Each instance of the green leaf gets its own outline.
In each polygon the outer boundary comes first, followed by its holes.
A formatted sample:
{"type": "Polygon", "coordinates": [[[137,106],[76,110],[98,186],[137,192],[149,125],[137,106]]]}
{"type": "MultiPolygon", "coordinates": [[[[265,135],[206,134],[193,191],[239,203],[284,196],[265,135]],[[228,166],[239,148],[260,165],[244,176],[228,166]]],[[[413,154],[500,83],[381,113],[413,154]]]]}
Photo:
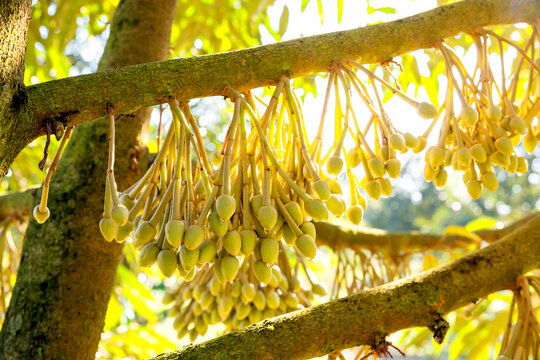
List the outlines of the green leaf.
{"type": "Polygon", "coordinates": [[[301,97],[302,101],[308,93],[312,93],[315,98],[317,95],[317,90],[315,80],[315,78],[311,76],[309,77],[302,77],[294,79],[293,84],[294,88],[301,88],[305,91],[301,97]]]}
{"type": "Polygon", "coordinates": [[[411,55],[403,55],[400,62],[404,70],[398,77],[398,81],[403,91],[406,92],[410,84],[414,84],[415,88],[415,97],[417,96],[419,87],[420,87],[422,79],[419,73],[418,65],[417,61],[415,57],[411,55]]]}
{"type": "Polygon", "coordinates": [[[287,6],[285,5],[282,12],[280,19],[279,26],[279,31],[280,36],[283,36],[287,28],[289,17],[289,10],[287,6]]]}
{"type": "Polygon", "coordinates": [[[318,9],[319,15],[321,22],[322,25],[323,23],[323,13],[322,2],[321,0],[317,0],[318,9]]]}
{"type": "Polygon", "coordinates": [[[271,35],[273,36],[276,41],[279,41],[281,38],[280,34],[272,29],[269,18],[267,16],[264,20],[263,24],[271,35]]]}
{"type": "Polygon", "coordinates": [[[337,0],[338,14],[338,23],[340,23],[342,19],[343,13],[343,0],[337,0]]]}
{"type": "Polygon", "coordinates": [[[176,347],[175,343],[171,342],[167,337],[161,335],[161,334],[154,330],[152,326],[146,326],[144,327],[149,336],[150,335],[153,338],[157,340],[161,347],[162,346],[168,348],[172,348],[172,349],[176,348],[176,347]]]}
{"type": "Polygon", "coordinates": [[[391,7],[385,7],[375,8],[368,4],[367,11],[370,15],[374,13],[375,12],[382,12],[390,14],[395,14],[396,12],[395,8],[391,7]]]}
{"type": "Polygon", "coordinates": [[[310,0],[302,0],[301,9],[301,10],[303,13],[305,9],[310,0]]]}
{"type": "Polygon", "coordinates": [[[152,296],[150,291],[143,285],[139,281],[134,273],[124,265],[120,265],[117,271],[117,275],[121,283],[128,285],[130,289],[138,292],[139,296],[144,299],[153,300],[153,296],[152,296]]]}
{"type": "Polygon", "coordinates": [[[468,223],[465,225],[465,229],[470,232],[472,232],[482,230],[491,229],[495,227],[497,222],[494,218],[484,216],[473,220],[468,223]]]}
{"type": "Polygon", "coordinates": [[[393,93],[385,87],[383,87],[382,90],[384,95],[382,101],[384,103],[388,102],[393,96],[393,93]]]}
{"type": "Polygon", "coordinates": [[[422,271],[426,271],[433,268],[437,267],[439,264],[439,259],[435,256],[430,254],[426,254],[423,258],[423,267],[422,271]]]}
{"type": "Polygon", "coordinates": [[[113,329],[119,325],[121,320],[121,317],[123,313],[123,308],[118,301],[117,297],[113,294],[110,299],[107,309],[104,328],[104,331],[108,331],[113,329]]]}
{"type": "Polygon", "coordinates": [[[147,301],[144,301],[140,295],[140,293],[132,288],[130,284],[122,283],[121,285],[122,293],[126,299],[132,306],[134,311],[144,317],[148,321],[153,323],[157,322],[158,318],[154,310],[147,306],[147,301]]]}
{"type": "Polygon", "coordinates": [[[422,84],[424,87],[426,91],[431,103],[437,108],[439,108],[438,95],[439,89],[439,85],[437,79],[432,77],[426,77],[422,76],[422,84]]]}
{"type": "Polygon", "coordinates": [[[459,226],[452,225],[447,227],[444,232],[445,235],[453,235],[462,236],[470,239],[478,243],[480,243],[482,240],[479,236],[467,230],[466,228],[459,226]]]}

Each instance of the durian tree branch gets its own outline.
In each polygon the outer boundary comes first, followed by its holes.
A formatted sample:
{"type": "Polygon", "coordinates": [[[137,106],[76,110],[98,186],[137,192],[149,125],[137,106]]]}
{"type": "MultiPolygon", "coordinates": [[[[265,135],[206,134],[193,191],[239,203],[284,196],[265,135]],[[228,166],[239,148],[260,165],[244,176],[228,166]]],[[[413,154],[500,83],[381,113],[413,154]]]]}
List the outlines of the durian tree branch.
{"type": "Polygon", "coordinates": [[[536,215],[525,226],[490,245],[455,261],[411,277],[397,281],[341,299],[267,320],[203,343],[187,346],[179,350],[157,356],[154,360],[235,359],[308,359],[359,345],[381,346],[387,334],[413,327],[430,327],[438,339],[442,340],[448,324],[441,318],[444,314],[471,303],[496,291],[515,288],[515,279],[519,275],[540,267],[540,216],[536,215]]]}
{"type": "Polygon", "coordinates": [[[480,26],[536,21],[540,16],[540,0],[465,0],[436,8],[426,12],[406,18],[356,29],[309,37],[241,50],[210,55],[145,64],[47,82],[26,88],[28,116],[24,116],[13,128],[17,141],[0,139],[0,179],[6,173],[16,154],[28,143],[45,132],[45,124],[48,119],[60,120],[67,125],[76,125],[105,116],[108,106],[113,106],[116,114],[131,113],[140,108],[164,102],[167,97],[174,96],[182,100],[223,94],[226,85],[242,91],[264,86],[275,85],[283,74],[293,78],[327,70],[334,59],[352,59],[364,63],[378,63],[390,60],[394,57],[414,50],[431,47],[435,42],[462,32],[470,32],[480,26]]]}
{"type": "Polygon", "coordinates": [[[435,42],[462,32],[470,32],[480,26],[521,22],[534,22],[540,15],[539,0],[514,1],[504,0],[467,0],[440,7],[406,18],[347,31],[342,31],[288,41],[236,51],[137,65],[110,71],[78,76],[44,83],[28,87],[29,105],[33,111],[36,128],[44,129],[41,123],[42,119],[66,116],[67,125],[75,125],[104,116],[108,104],[113,105],[116,113],[130,113],[141,107],[162,103],[169,95],[185,100],[222,94],[226,86],[245,91],[259,87],[275,85],[283,74],[293,78],[327,70],[334,59],[351,59],[366,63],[378,63],[390,60],[394,57],[414,50],[431,47],[435,42]]]}
{"type": "MultiPolygon", "coordinates": [[[[326,222],[315,222],[318,245],[325,245],[335,250],[344,248],[380,250],[386,250],[395,252],[404,251],[419,251],[432,249],[451,248],[468,245],[474,241],[471,237],[454,234],[450,235],[430,234],[415,232],[390,232],[380,229],[363,227],[357,228],[350,226],[333,224],[326,222]]],[[[26,220],[31,214],[32,206],[35,197],[40,195],[40,187],[31,187],[25,190],[15,191],[0,196],[0,223],[8,217],[19,220],[26,220]]],[[[485,241],[491,243],[500,239],[526,224],[538,215],[534,213],[523,218],[501,229],[482,230],[471,233],[485,241]]]]}
{"type": "Polygon", "coordinates": [[[12,219],[23,220],[27,220],[31,213],[35,196],[40,192],[41,186],[34,186],[27,189],[16,191],[12,191],[4,195],[0,196],[0,222],[3,222],[6,218],[11,217],[12,219]]]}
{"type": "Polygon", "coordinates": [[[472,236],[477,237],[486,242],[491,243],[498,240],[523,226],[538,214],[532,214],[521,219],[501,229],[483,230],[472,232],[470,237],[457,234],[427,234],[414,231],[410,232],[389,232],[381,229],[371,228],[357,228],[350,226],[333,224],[326,222],[316,222],[315,225],[317,233],[317,243],[320,245],[326,245],[335,250],[342,248],[365,248],[375,250],[386,249],[395,252],[405,251],[407,252],[433,249],[450,248],[468,245],[475,241],[472,236]]]}

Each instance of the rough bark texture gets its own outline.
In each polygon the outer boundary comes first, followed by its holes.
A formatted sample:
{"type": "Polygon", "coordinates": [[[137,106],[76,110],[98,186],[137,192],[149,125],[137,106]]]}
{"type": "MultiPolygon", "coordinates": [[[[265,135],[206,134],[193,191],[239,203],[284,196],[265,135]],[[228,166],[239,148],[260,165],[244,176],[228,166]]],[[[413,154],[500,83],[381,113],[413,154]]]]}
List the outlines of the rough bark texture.
{"type": "MultiPolygon", "coordinates": [[[[44,133],[43,120],[49,118],[58,119],[74,125],[93,120],[106,114],[107,104],[113,104],[118,113],[130,113],[142,107],[162,103],[166,97],[174,96],[183,100],[221,94],[227,85],[242,91],[269,85],[275,85],[282,74],[296,77],[327,70],[334,59],[353,59],[365,63],[384,62],[397,55],[432,46],[435,42],[462,32],[469,32],[480,26],[521,22],[534,22],[540,15],[540,0],[466,0],[444,6],[407,18],[357,29],[310,37],[242,50],[136,66],[109,72],[81,76],[48,82],[28,87],[28,93],[31,116],[24,125],[32,128],[30,140],[44,133]]],[[[8,153],[3,153],[5,147],[12,147],[18,152],[23,148],[7,143],[0,147],[0,178],[13,160],[8,153]]]]}
{"type": "Polygon", "coordinates": [[[516,277],[540,266],[540,216],[536,215],[530,222],[501,240],[458,260],[412,277],[394,282],[328,303],[263,321],[245,328],[206,342],[188,346],[177,351],[160,355],[153,360],[234,359],[238,360],[279,359],[308,359],[359,345],[376,345],[381,343],[387,335],[402,329],[421,326],[433,327],[434,336],[444,337],[446,323],[440,316],[499,290],[513,289],[516,277]],[[445,302],[441,307],[441,298],[445,302]]]}
{"type": "MultiPolygon", "coordinates": [[[[42,226],[31,220],[27,230],[16,284],[0,337],[0,353],[3,359],[94,359],[104,322],[105,315],[122,249],[121,245],[104,243],[98,228],[98,222],[103,210],[103,198],[108,146],[107,122],[101,120],[80,126],[75,132],[53,177],[49,197],[50,219],[42,226]]],[[[158,6],[153,0],[127,0],[121,1],[114,17],[109,40],[100,65],[101,70],[164,59],[168,51],[171,26],[175,12],[176,0],[161,1],[158,6]]],[[[142,111],[132,118],[122,120],[117,123],[116,140],[118,153],[116,171],[120,189],[133,182],[138,175],[129,155],[137,152],[140,145],[138,139],[150,111],[142,111]]]]}
{"type": "MultiPolygon", "coordinates": [[[[30,20],[31,0],[5,0],[0,2],[0,153],[0,157],[13,160],[20,150],[26,146],[31,139],[35,124],[27,120],[26,113],[27,96],[24,84],[24,64],[28,24],[30,20]]],[[[0,181],[11,164],[0,161],[0,181]]]]}

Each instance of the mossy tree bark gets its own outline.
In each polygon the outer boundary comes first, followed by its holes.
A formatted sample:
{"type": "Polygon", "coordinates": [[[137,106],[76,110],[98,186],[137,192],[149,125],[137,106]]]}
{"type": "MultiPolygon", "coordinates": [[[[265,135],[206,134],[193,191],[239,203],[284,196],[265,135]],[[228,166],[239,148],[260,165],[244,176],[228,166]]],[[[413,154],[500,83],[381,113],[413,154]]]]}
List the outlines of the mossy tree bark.
{"type": "Polygon", "coordinates": [[[327,70],[333,60],[351,59],[366,63],[376,63],[390,60],[395,56],[415,50],[430,47],[436,42],[462,32],[470,32],[481,26],[522,22],[532,23],[540,17],[540,0],[466,0],[453,3],[407,18],[357,29],[309,37],[236,51],[136,66],[105,72],[52,81],[28,87],[29,117],[24,121],[25,133],[14,134],[18,141],[0,142],[0,179],[4,176],[14,157],[28,142],[44,133],[44,120],[57,119],[74,126],[106,115],[108,103],[114,105],[117,112],[128,114],[142,107],[163,103],[167,97],[174,96],[181,100],[222,94],[227,85],[242,92],[258,87],[275,85],[283,74],[293,78],[327,70]]]}
{"type": "MultiPolygon", "coordinates": [[[[496,241],[518,229],[535,217],[538,213],[533,213],[501,229],[475,231],[469,235],[449,234],[427,234],[414,231],[408,232],[389,232],[381,229],[369,228],[357,228],[350,226],[338,225],[325,222],[316,222],[317,241],[318,245],[326,245],[330,247],[334,250],[338,250],[343,248],[362,249],[366,249],[378,251],[384,251],[395,254],[434,249],[440,249],[460,247],[473,243],[476,239],[491,243],[496,241]]],[[[0,202],[0,214],[2,207],[0,202]]]]}
{"type": "MultiPolygon", "coordinates": [[[[31,18],[31,0],[5,0],[0,2],[0,148],[1,158],[9,158],[14,159],[21,149],[25,147],[32,136],[32,124],[27,121],[27,96],[24,84],[24,65],[28,24],[31,18]]],[[[7,171],[9,166],[0,161],[0,181],[7,171]]]]}
{"type": "MultiPolygon", "coordinates": [[[[105,120],[80,125],[76,130],[53,177],[49,197],[50,219],[41,226],[31,219],[26,234],[16,283],[0,336],[0,354],[3,359],[94,359],[104,322],[105,315],[123,245],[105,243],[100,235],[97,219],[102,215],[107,159],[108,124],[105,120]]],[[[164,59],[168,52],[171,29],[176,7],[176,0],[155,1],[149,0],[122,0],[115,13],[108,42],[99,67],[103,70],[164,59]]],[[[139,140],[151,109],[139,111],[133,118],[118,120],[117,125],[117,152],[122,155],[117,158],[116,170],[120,190],[132,183],[139,174],[133,161],[143,148],[139,140]]]]}

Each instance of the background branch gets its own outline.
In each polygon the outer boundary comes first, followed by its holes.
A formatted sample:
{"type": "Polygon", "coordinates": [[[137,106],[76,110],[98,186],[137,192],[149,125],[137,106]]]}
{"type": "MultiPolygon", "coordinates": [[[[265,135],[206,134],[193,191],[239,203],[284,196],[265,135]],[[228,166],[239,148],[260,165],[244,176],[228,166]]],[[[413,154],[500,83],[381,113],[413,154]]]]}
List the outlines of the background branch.
{"type": "MultiPolygon", "coordinates": [[[[346,248],[366,248],[375,250],[386,249],[394,251],[415,251],[457,247],[469,244],[474,240],[471,237],[454,234],[429,234],[417,232],[390,232],[380,229],[360,227],[362,228],[356,228],[345,225],[338,225],[325,222],[315,222],[317,234],[317,242],[335,249],[346,248]]],[[[477,236],[488,243],[494,242],[511,233],[528,222],[536,216],[536,214],[532,214],[501,229],[485,230],[476,231],[471,233],[477,236]]]]}
{"type": "Polygon", "coordinates": [[[0,197],[0,222],[10,216],[14,219],[23,220],[27,220],[31,213],[35,196],[41,192],[41,185],[37,185],[24,190],[10,192],[1,196],[0,197]]]}
{"type": "Polygon", "coordinates": [[[441,315],[478,300],[496,291],[514,288],[516,276],[540,267],[540,217],[538,213],[522,228],[510,234],[503,239],[460,259],[411,277],[397,281],[341,299],[267,320],[203,343],[187,346],[177,351],[160,355],[153,360],[232,359],[305,359],[319,356],[359,345],[378,345],[389,334],[405,328],[424,326],[432,328],[438,337],[444,336],[446,324],[441,315]],[[440,308],[441,298],[445,302],[440,308]]]}

